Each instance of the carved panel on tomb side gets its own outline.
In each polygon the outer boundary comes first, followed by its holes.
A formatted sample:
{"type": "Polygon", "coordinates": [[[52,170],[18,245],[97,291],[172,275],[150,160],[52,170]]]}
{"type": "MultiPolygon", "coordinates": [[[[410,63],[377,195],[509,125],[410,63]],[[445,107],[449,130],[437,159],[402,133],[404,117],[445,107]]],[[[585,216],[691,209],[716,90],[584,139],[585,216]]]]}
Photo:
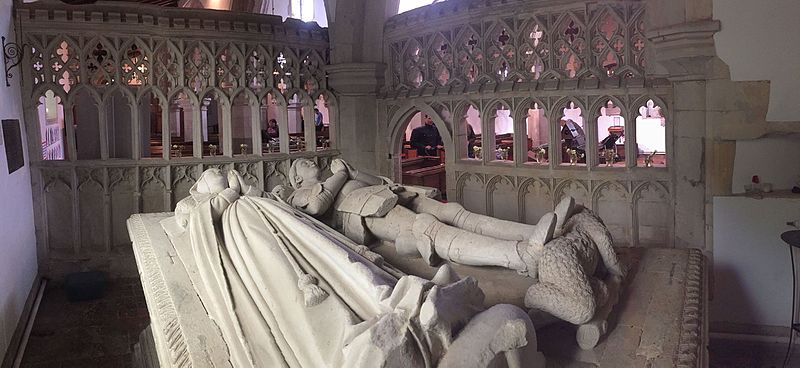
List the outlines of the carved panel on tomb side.
{"type": "Polygon", "coordinates": [[[259,162],[253,162],[249,163],[235,163],[235,169],[240,173],[247,183],[256,187],[260,187],[261,183],[261,177],[260,173],[261,163],[259,162]]]}
{"type": "Polygon", "coordinates": [[[290,164],[290,160],[281,160],[279,161],[270,161],[264,162],[264,175],[265,191],[271,191],[276,185],[289,185],[288,174],[290,164]]]}
{"type": "Polygon", "coordinates": [[[167,187],[165,180],[166,167],[143,167],[140,169],[141,195],[142,206],[141,213],[162,212],[170,210],[165,207],[165,198],[167,187]]]}
{"type": "Polygon", "coordinates": [[[571,179],[562,179],[556,181],[554,200],[554,205],[561,201],[564,197],[568,195],[573,197],[577,203],[591,208],[592,203],[590,202],[590,198],[588,188],[586,181],[571,179]]]}
{"type": "Polygon", "coordinates": [[[662,185],[656,182],[644,182],[635,188],[633,196],[634,204],[634,216],[636,223],[636,228],[638,235],[638,246],[669,246],[665,242],[669,239],[670,225],[670,221],[672,210],[668,193],[662,185]]]}
{"type": "Polygon", "coordinates": [[[46,219],[47,223],[48,249],[51,254],[58,255],[69,255],[74,253],[74,249],[73,245],[74,239],[73,207],[71,170],[60,170],[50,169],[48,170],[42,170],[42,175],[44,187],[46,219]]]}
{"type": "Polygon", "coordinates": [[[127,167],[129,168],[108,168],[110,200],[111,236],[111,249],[117,249],[120,247],[129,246],[128,234],[126,224],[127,219],[133,214],[139,211],[138,197],[137,168],[127,167]]]}
{"type": "Polygon", "coordinates": [[[106,240],[105,238],[106,230],[105,193],[104,184],[105,169],[77,168],[78,187],[79,224],[81,237],[80,248],[81,252],[89,251],[98,252],[102,252],[106,251],[106,240]]]}
{"type": "Polygon", "coordinates": [[[517,190],[515,186],[513,177],[498,175],[489,179],[487,187],[489,206],[490,209],[489,214],[496,218],[512,221],[518,221],[519,211],[519,204],[517,190]]]}
{"type": "Polygon", "coordinates": [[[458,202],[462,204],[467,210],[481,214],[486,214],[487,212],[486,203],[486,182],[483,174],[471,173],[459,173],[457,176],[456,190],[458,202]]]}
{"type": "Polygon", "coordinates": [[[604,182],[597,187],[594,193],[593,208],[594,212],[601,218],[612,235],[615,245],[631,245],[631,209],[628,192],[623,184],[618,182],[604,182]]]}
{"type": "Polygon", "coordinates": [[[523,207],[523,217],[520,221],[530,224],[536,224],[543,215],[553,210],[554,206],[553,201],[552,191],[549,185],[545,182],[537,178],[522,178],[523,182],[520,186],[520,197],[519,201],[523,207]]]}
{"type": "Polygon", "coordinates": [[[198,171],[199,169],[197,165],[189,165],[185,166],[172,166],[171,169],[172,207],[170,210],[174,209],[174,206],[181,200],[189,195],[189,190],[195,183],[199,177],[198,171]]]}

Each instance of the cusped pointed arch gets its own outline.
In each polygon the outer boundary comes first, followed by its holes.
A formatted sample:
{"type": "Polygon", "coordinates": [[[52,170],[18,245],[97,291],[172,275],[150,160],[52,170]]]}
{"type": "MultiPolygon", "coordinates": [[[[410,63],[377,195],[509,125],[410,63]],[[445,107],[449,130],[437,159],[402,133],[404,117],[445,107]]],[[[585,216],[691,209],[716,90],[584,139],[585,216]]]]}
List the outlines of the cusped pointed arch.
{"type": "MultiPolygon", "coordinates": [[[[46,82],[36,86],[31,93],[33,99],[29,100],[32,105],[28,106],[37,106],[39,103],[39,98],[45,95],[48,91],[52,91],[55,97],[59,97],[62,103],[66,103],[68,94],[61,88],[57,84],[50,82],[46,82]]],[[[23,102],[27,104],[27,101],[23,102]]]]}
{"type": "Polygon", "coordinates": [[[192,90],[187,87],[181,87],[171,90],[167,96],[168,101],[173,101],[179,98],[184,98],[190,103],[194,106],[199,106],[199,101],[198,97],[192,90]]]}
{"type": "Polygon", "coordinates": [[[226,106],[231,106],[231,100],[226,93],[222,89],[215,87],[208,87],[198,93],[199,100],[202,101],[206,99],[211,98],[215,99],[219,103],[223,104],[226,106]]]}
{"type": "Polygon", "coordinates": [[[295,95],[297,96],[301,105],[306,106],[314,106],[314,101],[309,93],[302,89],[298,88],[293,88],[285,91],[283,94],[284,99],[287,101],[293,100],[295,95]]]}
{"type": "Polygon", "coordinates": [[[526,97],[518,101],[515,106],[513,115],[515,119],[519,119],[524,120],[528,114],[528,110],[534,108],[538,109],[542,109],[544,114],[549,118],[551,115],[550,109],[545,100],[535,96],[531,97],[526,97]]]}
{"type": "MultiPolygon", "coordinates": [[[[164,103],[168,100],[164,90],[163,92],[159,87],[151,85],[138,88],[135,91],[136,103],[141,103],[146,100],[149,100],[154,95],[160,101],[164,103]]],[[[163,107],[167,105],[163,105],[163,107]]]]}
{"type": "Polygon", "coordinates": [[[118,79],[117,73],[118,71],[118,51],[109,40],[101,36],[96,36],[85,44],[83,50],[83,59],[87,81],[90,85],[101,88],[115,83],[118,79]]]}
{"type": "Polygon", "coordinates": [[[26,37],[26,38],[27,45],[23,48],[25,51],[30,53],[28,63],[25,67],[29,67],[28,71],[30,72],[32,84],[34,87],[47,81],[48,66],[46,56],[46,46],[36,37],[26,37]]]}
{"type": "Polygon", "coordinates": [[[272,62],[272,56],[262,45],[251,45],[246,51],[244,60],[245,64],[244,71],[244,85],[258,95],[262,94],[264,90],[272,86],[271,70],[272,62]]]}
{"type": "Polygon", "coordinates": [[[121,46],[118,54],[120,82],[128,86],[137,87],[148,85],[152,83],[153,55],[153,51],[148,47],[146,42],[137,37],[126,40],[121,46]]]}
{"type": "Polygon", "coordinates": [[[288,100],[282,92],[276,88],[272,88],[268,87],[263,90],[259,93],[257,95],[260,101],[262,101],[267,98],[268,94],[270,96],[276,105],[284,107],[288,106],[288,100]]]}
{"type": "Polygon", "coordinates": [[[85,71],[81,68],[82,52],[78,42],[66,35],[58,35],[51,40],[45,53],[48,59],[45,76],[47,80],[58,85],[65,93],[69,93],[75,85],[81,83],[85,71]]]}
{"type": "Polygon", "coordinates": [[[173,89],[182,84],[180,80],[180,70],[182,67],[183,59],[182,54],[173,42],[168,39],[162,39],[155,45],[153,53],[153,71],[152,76],[153,80],[153,84],[159,88],[165,94],[171,93],[173,89]]]}
{"type": "Polygon", "coordinates": [[[520,203],[518,200],[518,192],[517,181],[515,177],[503,175],[495,175],[489,179],[486,186],[487,210],[487,215],[510,221],[519,221],[520,203]]]}
{"type": "Polygon", "coordinates": [[[220,44],[216,51],[215,60],[216,67],[215,72],[216,87],[222,90],[229,96],[233,96],[234,92],[243,84],[242,79],[244,75],[245,58],[243,53],[237,45],[233,43],[220,44]]]}
{"type": "Polygon", "coordinates": [[[541,178],[524,178],[519,185],[518,200],[520,204],[519,215],[520,222],[531,224],[536,224],[545,213],[553,211],[554,207],[553,190],[550,183],[541,178]]]}
{"type": "Polygon", "coordinates": [[[98,106],[102,103],[103,99],[98,91],[85,85],[77,85],[67,96],[65,100],[65,106],[74,106],[87,101],[80,101],[83,96],[89,96],[91,102],[98,106]],[[78,98],[77,95],[84,95],[78,98]]]}
{"type": "Polygon", "coordinates": [[[475,213],[486,214],[488,209],[486,208],[487,202],[486,179],[485,174],[465,172],[457,174],[455,190],[455,200],[460,203],[468,210],[475,213]]]}
{"type": "Polygon", "coordinates": [[[183,55],[183,63],[184,85],[190,88],[194,93],[198,93],[213,85],[213,73],[215,61],[214,55],[203,42],[196,41],[188,44],[184,50],[183,55]]]}
{"type": "Polygon", "coordinates": [[[647,94],[636,97],[631,103],[628,112],[628,116],[633,122],[636,117],[641,115],[640,108],[643,106],[647,106],[649,101],[652,100],[654,105],[660,107],[659,111],[661,115],[659,116],[669,119],[670,117],[669,105],[666,102],[662,97],[652,94],[647,94]]]}
{"type": "Polygon", "coordinates": [[[565,179],[557,183],[553,191],[554,195],[553,196],[554,201],[553,204],[553,209],[565,196],[571,196],[575,199],[576,203],[586,206],[591,205],[591,198],[588,186],[584,181],[576,179],[565,179]]]}
{"type": "Polygon", "coordinates": [[[117,94],[125,97],[128,103],[132,106],[137,102],[137,96],[131,89],[119,84],[114,84],[107,88],[100,91],[101,95],[100,94],[102,103],[109,103],[110,96],[117,94]]]}
{"type": "Polygon", "coordinates": [[[416,114],[420,112],[431,116],[434,124],[438,129],[446,151],[453,149],[452,133],[442,117],[432,106],[424,103],[415,103],[409,102],[400,107],[396,113],[390,118],[390,122],[388,127],[390,134],[390,141],[391,147],[397,147],[396,150],[401,146],[405,131],[410,119],[416,114]]]}
{"type": "Polygon", "coordinates": [[[615,245],[632,245],[632,207],[631,196],[628,187],[623,183],[616,181],[606,181],[594,188],[592,202],[592,210],[602,219],[612,236],[615,245]]]}
{"type": "Polygon", "coordinates": [[[308,93],[314,95],[318,90],[327,88],[324,68],[326,64],[323,57],[319,53],[317,50],[311,49],[302,51],[300,61],[300,79],[301,87],[308,93]]]}

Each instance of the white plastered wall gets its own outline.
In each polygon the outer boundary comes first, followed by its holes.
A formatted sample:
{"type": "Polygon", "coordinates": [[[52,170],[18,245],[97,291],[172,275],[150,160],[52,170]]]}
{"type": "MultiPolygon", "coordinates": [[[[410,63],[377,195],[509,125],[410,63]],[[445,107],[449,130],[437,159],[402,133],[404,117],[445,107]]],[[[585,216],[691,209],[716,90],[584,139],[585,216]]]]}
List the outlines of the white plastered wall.
{"type": "Polygon", "coordinates": [[[800,50],[795,36],[800,35],[800,23],[797,18],[800,14],[800,3],[796,0],[769,0],[764,2],[748,0],[713,0],[713,16],[721,22],[721,31],[715,35],[715,43],[717,54],[730,68],[731,79],[735,81],[770,80],[770,103],[767,121],[789,121],[800,122],[800,96],[797,92],[800,88],[800,50]]]}
{"type": "MultiPolygon", "coordinates": [[[[4,144],[0,148],[0,197],[2,201],[0,205],[0,233],[3,237],[0,241],[0,362],[4,356],[21,315],[22,310],[37,273],[37,262],[32,205],[30,167],[27,152],[25,152],[25,166],[9,176],[4,144]]],[[[14,77],[11,81],[11,87],[5,87],[5,78],[0,78],[0,119],[19,119],[22,125],[22,147],[26,148],[25,128],[22,118],[19,81],[20,72],[18,67],[12,70],[14,77]]],[[[0,0],[0,33],[13,41],[11,14],[12,0],[0,0]]]]}
{"type": "MultiPolygon", "coordinates": [[[[800,217],[800,199],[774,198],[757,199],[731,196],[714,198],[714,246],[715,298],[711,304],[711,322],[723,325],[738,324],[749,326],[789,326],[791,311],[791,269],[787,245],[779,239],[780,232],[792,229],[784,223],[800,217]]],[[[796,0],[771,0],[763,2],[747,0],[713,0],[713,17],[721,21],[721,31],[715,35],[716,53],[729,67],[732,81],[768,80],[770,84],[769,106],[766,121],[800,122],[800,62],[800,47],[795,39],[800,33],[800,23],[796,20],[800,14],[800,3],[796,0]]],[[[800,140],[797,136],[773,134],[759,139],[737,141],[731,188],[733,193],[742,193],[753,175],[758,175],[762,183],[770,182],[776,190],[788,190],[800,176],[800,140]]]]}
{"type": "MultiPolygon", "coordinates": [[[[721,21],[721,31],[714,36],[717,54],[730,68],[731,79],[735,81],[770,80],[769,108],[766,121],[800,122],[800,67],[800,46],[791,38],[800,35],[800,23],[797,19],[800,14],[800,0],[771,0],[764,2],[745,0],[713,0],[713,17],[721,21]]],[[[759,175],[762,182],[771,182],[776,190],[789,190],[800,177],[800,166],[795,159],[800,151],[800,140],[796,137],[769,137],[737,142],[732,188],[732,193],[742,193],[753,175],[759,175]]]]}

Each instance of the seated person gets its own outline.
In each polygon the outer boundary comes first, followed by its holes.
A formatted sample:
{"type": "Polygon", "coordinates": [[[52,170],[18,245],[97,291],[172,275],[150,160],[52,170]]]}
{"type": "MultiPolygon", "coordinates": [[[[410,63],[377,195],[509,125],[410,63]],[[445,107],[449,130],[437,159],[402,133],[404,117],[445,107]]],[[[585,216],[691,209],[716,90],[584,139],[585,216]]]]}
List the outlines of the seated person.
{"type": "Polygon", "coordinates": [[[265,142],[271,139],[279,139],[279,127],[276,119],[270,119],[267,126],[266,130],[262,130],[262,140],[265,142]]]}
{"type": "Polygon", "coordinates": [[[438,156],[438,149],[443,148],[443,143],[437,128],[434,125],[432,118],[428,115],[423,113],[422,118],[423,125],[417,127],[412,130],[410,141],[411,146],[417,150],[418,156],[438,156]]]}

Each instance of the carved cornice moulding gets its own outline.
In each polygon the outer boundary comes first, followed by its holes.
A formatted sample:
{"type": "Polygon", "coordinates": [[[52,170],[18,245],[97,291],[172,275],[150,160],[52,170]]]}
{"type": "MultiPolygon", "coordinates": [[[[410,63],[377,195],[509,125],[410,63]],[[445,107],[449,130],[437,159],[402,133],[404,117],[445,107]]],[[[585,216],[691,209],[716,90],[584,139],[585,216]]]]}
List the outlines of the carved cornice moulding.
{"type": "Polygon", "coordinates": [[[324,66],[328,79],[328,85],[340,95],[345,96],[375,95],[384,84],[384,78],[385,64],[379,63],[342,63],[324,66]]]}
{"type": "Polygon", "coordinates": [[[74,168],[98,168],[102,167],[113,168],[161,167],[170,166],[205,165],[230,165],[253,164],[273,162],[303,158],[326,157],[334,157],[340,154],[339,150],[331,149],[323,151],[311,152],[282,153],[266,154],[260,157],[254,156],[244,157],[240,156],[236,157],[227,157],[223,156],[198,158],[194,157],[174,158],[167,160],[155,158],[148,158],[137,160],[113,159],[115,160],[87,160],[65,161],[50,160],[36,161],[31,162],[31,166],[45,170],[50,170],[74,168]]]}
{"type": "Polygon", "coordinates": [[[308,23],[293,19],[282,21],[280,16],[187,8],[173,9],[156,6],[130,3],[104,2],[83,6],[72,6],[58,2],[54,3],[37,3],[20,4],[16,6],[16,14],[26,32],[78,31],[90,28],[97,31],[104,31],[114,34],[128,35],[132,32],[138,34],[171,36],[176,34],[199,37],[223,38],[227,40],[250,39],[259,41],[300,42],[328,47],[328,33],[326,28],[321,28],[315,23],[308,23]]]}
{"type": "Polygon", "coordinates": [[[701,21],[681,24],[659,29],[649,30],[644,33],[654,48],[655,61],[665,67],[670,75],[670,80],[675,81],[708,79],[709,67],[709,61],[716,56],[714,40],[714,34],[720,30],[721,26],[718,20],[701,21]]]}
{"type": "MultiPolygon", "coordinates": [[[[393,16],[386,22],[385,29],[386,34],[401,33],[405,27],[411,27],[415,29],[424,28],[433,22],[437,26],[453,21],[462,22],[466,16],[471,20],[489,15],[516,13],[521,9],[555,11],[571,9],[579,10],[587,8],[587,2],[583,0],[462,0],[458,1],[449,0],[418,8],[393,16]]],[[[621,1],[617,3],[640,3],[640,1],[621,1]]]]}

